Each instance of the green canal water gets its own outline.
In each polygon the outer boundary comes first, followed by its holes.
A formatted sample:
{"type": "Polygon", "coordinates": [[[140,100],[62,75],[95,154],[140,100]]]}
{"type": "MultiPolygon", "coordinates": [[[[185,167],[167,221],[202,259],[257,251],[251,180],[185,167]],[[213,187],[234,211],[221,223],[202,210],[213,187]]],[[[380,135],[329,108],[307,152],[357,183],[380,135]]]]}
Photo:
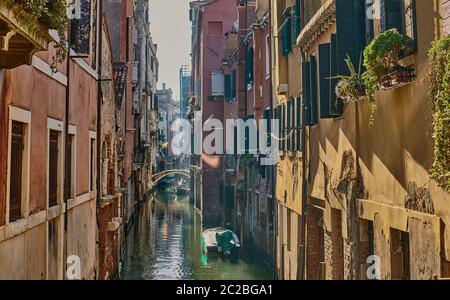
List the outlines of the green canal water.
{"type": "Polygon", "coordinates": [[[200,236],[202,231],[200,215],[190,206],[188,197],[177,196],[172,188],[158,189],[154,196],[141,207],[133,227],[127,238],[127,254],[122,266],[121,279],[130,280],[211,280],[256,280],[273,279],[272,271],[259,262],[250,259],[254,256],[249,249],[243,249],[242,258],[238,261],[231,261],[227,259],[206,257],[202,255],[200,236]]]}

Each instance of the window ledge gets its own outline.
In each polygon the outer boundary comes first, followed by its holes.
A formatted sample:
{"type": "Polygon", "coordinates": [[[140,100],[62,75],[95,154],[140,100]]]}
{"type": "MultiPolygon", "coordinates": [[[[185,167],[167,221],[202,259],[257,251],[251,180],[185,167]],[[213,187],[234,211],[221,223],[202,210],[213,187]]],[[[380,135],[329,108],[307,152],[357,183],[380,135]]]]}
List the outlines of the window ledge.
{"type": "Polygon", "coordinates": [[[406,67],[415,65],[415,54],[412,54],[407,56],[403,58],[402,58],[398,61],[400,65],[404,66],[406,67]]]}

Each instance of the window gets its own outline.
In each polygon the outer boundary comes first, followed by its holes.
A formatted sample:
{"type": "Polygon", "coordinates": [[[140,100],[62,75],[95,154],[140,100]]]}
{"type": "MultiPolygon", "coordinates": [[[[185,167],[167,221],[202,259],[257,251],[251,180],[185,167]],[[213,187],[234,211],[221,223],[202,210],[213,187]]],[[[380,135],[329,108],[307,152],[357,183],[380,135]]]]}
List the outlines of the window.
{"type": "Polygon", "coordinates": [[[58,204],[58,147],[59,135],[58,131],[50,130],[49,141],[49,166],[48,164],[49,172],[48,183],[49,203],[49,207],[52,207],[58,204]]]}
{"type": "Polygon", "coordinates": [[[80,14],[79,19],[71,19],[71,30],[70,37],[71,35],[70,45],[78,54],[89,55],[90,49],[90,44],[91,22],[91,0],[79,0],[80,3],[75,5],[80,7],[80,14]]]}
{"type": "Polygon", "coordinates": [[[28,216],[29,190],[29,184],[30,176],[29,172],[30,158],[30,134],[31,114],[30,112],[13,106],[9,106],[9,132],[8,155],[7,203],[5,219],[6,223],[13,222],[28,216]]]}
{"type": "Polygon", "coordinates": [[[11,152],[10,180],[10,191],[9,222],[13,222],[21,218],[22,194],[22,185],[23,163],[24,135],[24,124],[16,121],[12,121],[11,142],[11,152]]]}

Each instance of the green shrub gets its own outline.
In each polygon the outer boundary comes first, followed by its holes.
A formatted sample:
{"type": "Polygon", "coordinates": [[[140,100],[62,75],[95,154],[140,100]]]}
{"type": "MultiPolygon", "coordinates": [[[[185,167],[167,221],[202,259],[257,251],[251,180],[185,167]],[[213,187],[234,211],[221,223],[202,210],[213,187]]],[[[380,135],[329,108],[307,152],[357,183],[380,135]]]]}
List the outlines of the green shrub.
{"type": "Polygon", "coordinates": [[[363,79],[366,87],[366,92],[372,113],[370,119],[370,123],[373,123],[373,117],[377,109],[374,97],[377,90],[378,90],[381,77],[398,66],[399,57],[401,52],[408,49],[408,43],[406,38],[395,29],[390,29],[375,37],[368,46],[364,49],[364,66],[367,68],[363,75],[363,79]]]}
{"type": "Polygon", "coordinates": [[[437,181],[438,185],[450,192],[450,37],[446,37],[433,43],[429,53],[429,62],[430,60],[429,76],[431,84],[430,95],[434,112],[433,116],[434,124],[434,130],[433,137],[435,142],[434,149],[434,161],[431,173],[431,178],[437,181]]]}

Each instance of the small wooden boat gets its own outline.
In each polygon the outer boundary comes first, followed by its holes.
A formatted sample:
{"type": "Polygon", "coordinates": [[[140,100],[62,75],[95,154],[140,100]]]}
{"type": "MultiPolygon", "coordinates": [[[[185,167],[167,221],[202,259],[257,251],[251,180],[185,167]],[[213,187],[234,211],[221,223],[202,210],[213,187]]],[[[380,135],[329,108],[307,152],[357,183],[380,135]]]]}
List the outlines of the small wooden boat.
{"type": "Polygon", "coordinates": [[[201,239],[203,251],[203,255],[219,255],[237,257],[239,256],[241,247],[239,239],[237,235],[233,231],[225,229],[219,227],[205,230],[202,234],[201,239]]]}
{"type": "Polygon", "coordinates": [[[188,183],[184,181],[180,181],[177,186],[176,191],[177,195],[184,196],[184,195],[188,195],[190,192],[190,187],[189,183],[188,183]]]}

